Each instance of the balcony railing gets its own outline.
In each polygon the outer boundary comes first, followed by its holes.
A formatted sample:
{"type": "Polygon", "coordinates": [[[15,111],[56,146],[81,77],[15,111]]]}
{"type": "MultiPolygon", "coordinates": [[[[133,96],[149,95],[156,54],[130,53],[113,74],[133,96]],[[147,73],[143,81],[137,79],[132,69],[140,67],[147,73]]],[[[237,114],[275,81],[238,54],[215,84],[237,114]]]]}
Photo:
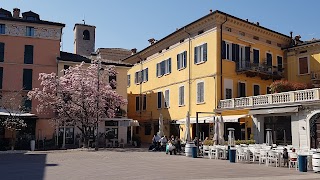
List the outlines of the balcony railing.
{"type": "Polygon", "coordinates": [[[261,107],[266,106],[281,105],[279,104],[295,103],[310,102],[318,100],[320,100],[320,88],[315,88],[313,89],[301,90],[297,91],[293,91],[281,93],[269,94],[265,95],[253,96],[239,98],[220,100],[219,105],[219,109],[225,109],[244,108],[261,107]]]}
{"type": "Polygon", "coordinates": [[[270,65],[268,65],[265,63],[252,63],[248,61],[241,61],[236,64],[236,71],[239,73],[246,73],[248,77],[249,76],[259,76],[263,79],[281,79],[283,76],[283,69],[278,69],[278,67],[270,65]]]}

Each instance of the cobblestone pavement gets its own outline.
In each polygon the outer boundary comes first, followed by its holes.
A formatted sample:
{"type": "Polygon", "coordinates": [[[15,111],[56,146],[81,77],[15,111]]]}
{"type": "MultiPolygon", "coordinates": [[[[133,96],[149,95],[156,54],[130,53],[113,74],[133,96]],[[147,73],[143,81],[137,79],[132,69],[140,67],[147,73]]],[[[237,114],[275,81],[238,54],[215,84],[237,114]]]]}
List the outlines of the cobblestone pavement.
{"type": "Polygon", "coordinates": [[[268,167],[264,165],[240,163],[232,164],[224,160],[212,160],[204,158],[190,158],[180,155],[168,155],[158,152],[148,152],[142,149],[114,149],[110,150],[101,150],[97,152],[91,151],[62,151],[40,152],[21,154],[0,154],[0,180],[14,179],[43,180],[41,179],[52,180],[56,180],[75,179],[79,180],[96,179],[104,179],[108,180],[119,179],[146,179],[150,180],[155,179],[173,179],[177,180],[182,179],[230,179],[263,180],[272,179],[277,180],[292,179],[320,179],[320,173],[306,172],[308,173],[301,173],[293,169],[284,168],[268,167]]]}

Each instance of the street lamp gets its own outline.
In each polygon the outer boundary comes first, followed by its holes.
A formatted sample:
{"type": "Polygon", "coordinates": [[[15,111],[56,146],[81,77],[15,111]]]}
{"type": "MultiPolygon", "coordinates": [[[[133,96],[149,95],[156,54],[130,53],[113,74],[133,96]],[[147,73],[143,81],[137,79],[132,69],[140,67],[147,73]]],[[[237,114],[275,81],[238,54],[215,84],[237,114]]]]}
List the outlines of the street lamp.
{"type": "Polygon", "coordinates": [[[98,142],[99,138],[98,135],[98,131],[99,115],[99,97],[100,93],[99,95],[100,87],[100,74],[101,64],[101,60],[98,60],[97,78],[98,80],[97,85],[97,89],[98,93],[96,103],[97,108],[96,111],[97,109],[96,120],[96,134],[95,145],[95,149],[97,152],[99,147],[97,146],[99,145],[98,142]]]}

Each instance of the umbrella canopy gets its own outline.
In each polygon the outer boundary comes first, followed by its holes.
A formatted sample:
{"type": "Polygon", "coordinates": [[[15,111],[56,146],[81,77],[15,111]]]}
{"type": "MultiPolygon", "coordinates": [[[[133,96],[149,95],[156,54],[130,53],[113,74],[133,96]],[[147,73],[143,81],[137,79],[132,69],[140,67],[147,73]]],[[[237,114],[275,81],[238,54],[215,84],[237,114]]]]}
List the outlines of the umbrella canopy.
{"type": "Polygon", "coordinates": [[[186,125],[185,130],[185,134],[184,138],[186,142],[190,142],[191,141],[190,132],[190,116],[189,112],[187,112],[186,119],[185,127],[186,125]]]}
{"type": "Polygon", "coordinates": [[[219,138],[219,124],[218,117],[214,117],[215,121],[214,119],[214,135],[213,139],[215,144],[218,144],[219,138]]]}
{"type": "Polygon", "coordinates": [[[266,144],[270,146],[272,146],[273,142],[272,135],[272,129],[266,129],[267,133],[266,131],[266,144]]]}
{"type": "Polygon", "coordinates": [[[158,134],[161,138],[164,134],[163,129],[164,124],[163,121],[163,116],[160,112],[159,119],[159,130],[158,134]]]}

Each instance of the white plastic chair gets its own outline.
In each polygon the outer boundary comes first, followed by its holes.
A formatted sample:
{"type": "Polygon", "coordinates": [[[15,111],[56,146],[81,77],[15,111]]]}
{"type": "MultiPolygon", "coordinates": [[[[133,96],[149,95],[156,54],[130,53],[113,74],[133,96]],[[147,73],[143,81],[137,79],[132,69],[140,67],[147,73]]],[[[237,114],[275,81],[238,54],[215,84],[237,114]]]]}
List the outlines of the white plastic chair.
{"type": "Polygon", "coordinates": [[[267,167],[270,163],[271,164],[275,163],[275,166],[278,167],[279,160],[278,156],[279,156],[276,152],[272,151],[269,151],[267,159],[267,167]]]}
{"type": "Polygon", "coordinates": [[[259,161],[259,165],[262,163],[267,163],[268,153],[266,150],[260,150],[259,161]]]}
{"type": "Polygon", "coordinates": [[[296,170],[298,170],[298,160],[297,159],[298,157],[296,153],[289,153],[289,170],[291,167],[295,167],[296,170]]]}
{"type": "Polygon", "coordinates": [[[121,145],[124,149],[124,145],[125,147],[124,139],[121,139],[119,143],[119,147],[121,147],[121,145]]]}
{"type": "Polygon", "coordinates": [[[243,148],[237,148],[237,162],[241,161],[245,161],[246,159],[246,155],[243,148]]]}
{"type": "Polygon", "coordinates": [[[210,146],[209,149],[210,149],[209,158],[212,159],[212,156],[215,160],[217,157],[217,148],[214,146],[210,146]]]}
{"type": "Polygon", "coordinates": [[[203,146],[203,157],[208,156],[210,159],[210,147],[208,146],[203,146]]]}

